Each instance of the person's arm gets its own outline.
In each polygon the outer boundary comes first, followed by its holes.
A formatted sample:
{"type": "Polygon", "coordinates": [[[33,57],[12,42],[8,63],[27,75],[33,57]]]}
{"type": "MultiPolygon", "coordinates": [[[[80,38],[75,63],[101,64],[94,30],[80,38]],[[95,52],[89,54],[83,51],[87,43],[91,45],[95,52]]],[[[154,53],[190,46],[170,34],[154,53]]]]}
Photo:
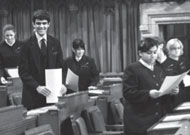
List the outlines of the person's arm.
{"type": "Polygon", "coordinates": [[[96,86],[98,84],[100,77],[99,76],[99,72],[95,63],[94,59],[91,59],[91,81],[90,86],[96,86]]]}
{"type": "Polygon", "coordinates": [[[135,71],[132,69],[135,67],[129,67],[124,71],[123,80],[123,97],[128,101],[132,103],[146,103],[150,100],[152,99],[150,95],[150,90],[146,89],[144,89],[140,88],[139,83],[140,85],[139,79],[136,75],[135,71]]]}
{"type": "Polygon", "coordinates": [[[28,55],[30,54],[29,49],[27,43],[25,43],[22,48],[21,50],[21,54],[19,55],[21,55],[19,65],[18,71],[19,69],[19,75],[24,85],[26,85],[34,89],[36,89],[39,85],[37,81],[32,77],[29,71],[29,58],[32,57],[28,55]]]}
{"type": "Polygon", "coordinates": [[[63,59],[62,70],[62,77],[63,75],[62,79],[62,83],[65,85],[66,85],[66,81],[67,71],[68,67],[67,69],[67,63],[66,58],[64,61],[63,59]]]}
{"type": "MultiPolygon", "coordinates": [[[[0,53],[0,84],[6,84],[7,82],[5,76],[4,68],[3,61],[3,57],[0,53]]],[[[0,45],[1,47],[2,45],[3,44],[0,45]]]]}
{"type": "MultiPolygon", "coordinates": [[[[0,77],[4,77],[4,69],[3,71],[4,68],[3,63],[3,59],[1,53],[0,56],[0,77]]],[[[1,46],[1,45],[0,44],[0,46],[1,46]]]]}

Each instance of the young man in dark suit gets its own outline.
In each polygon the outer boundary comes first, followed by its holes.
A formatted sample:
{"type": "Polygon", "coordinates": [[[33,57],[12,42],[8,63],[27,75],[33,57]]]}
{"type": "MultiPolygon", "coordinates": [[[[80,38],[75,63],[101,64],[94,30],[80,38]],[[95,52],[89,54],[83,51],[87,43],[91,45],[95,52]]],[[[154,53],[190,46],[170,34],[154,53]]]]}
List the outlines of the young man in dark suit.
{"type": "MultiPolygon", "coordinates": [[[[46,98],[51,92],[45,86],[45,69],[48,69],[63,68],[63,58],[60,43],[58,40],[51,36],[47,34],[48,29],[50,25],[50,17],[48,12],[44,10],[36,10],[33,15],[32,22],[34,30],[34,34],[26,41],[21,52],[21,58],[19,66],[19,74],[23,84],[22,104],[29,110],[41,107],[48,105],[46,102],[46,98]]],[[[66,92],[66,87],[65,89],[64,84],[61,90],[62,94],[66,92]]]]}

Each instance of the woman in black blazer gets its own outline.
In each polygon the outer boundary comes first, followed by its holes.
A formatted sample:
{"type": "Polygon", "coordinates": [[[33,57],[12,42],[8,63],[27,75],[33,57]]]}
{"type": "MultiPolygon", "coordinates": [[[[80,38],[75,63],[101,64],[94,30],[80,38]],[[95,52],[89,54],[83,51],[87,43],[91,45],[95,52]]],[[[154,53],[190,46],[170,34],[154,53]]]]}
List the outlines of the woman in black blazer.
{"type": "MultiPolygon", "coordinates": [[[[183,56],[183,48],[184,50],[183,44],[179,39],[175,38],[174,38],[172,39],[171,39],[167,42],[166,47],[167,59],[165,61],[160,64],[163,69],[168,76],[178,75],[188,70],[189,68],[189,62],[183,56]]],[[[190,92],[189,91],[189,87],[186,87],[185,89],[183,82],[179,84],[179,93],[177,95],[173,96],[173,102],[172,100],[173,105],[173,109],[174,108],[180,104],[182,103],[190,100],[189,96],[190,92]]]]}
{"type": "MultiPolygon", "coordinates": [[[[99,72],[96,66],[94,59],[90,57],[85,55],[85,45],[82,39],[75,39],[73,42],[72,46],[72,50],[73,54],[72,56],[67,58],[64,63],[64,67],[65,66],[71,70],[76,74],[79,76],[79,82],[78,87],[79,85],[79,91],[84,91],[95,87],[99,81],[99,72]]],[[[69,89],[67,91],[67,93],[72,93],[73,91],[69,89]]],[[[67,81],[66,84],[67,86],[67,81]]],[[[69,88],[69,86],[67,87],[69,88]]]]}
{"type": "Polygon", "coordinates": [[[5,84],[6,82],[7,77],[11,77],[10,76],[6,70],[4,69],[9,68],[17,68],[19,64],[20,56],[21,49],[23,44],[22,42],[16,39],[16,28],[11,24],[6,24],[3,28],[3,33],[4,39],[0,44],[0,84],[5,84]]]}
{"type": "MultiPolygon", "coordinates": [[[[149,128],[163,116],[162,98],[161,98],[160,94],[159,89],[163,81],[165,76],[163,70],[159,67],[155,65],[155,62],[157,58],[157,49],[158,49],[157,45],[158,45],[157,41],[151,38],[145,38],[140,44],[138,49],[140,58],[137,62],[131,64],[125,69],[123,79],[123,95],[125,99],[124,106],[124,123],[125,135],[147,135],[147,129],[149,128]]],[[[172,93],[176,93],[178,91],[173,89],[172,93]]]]}

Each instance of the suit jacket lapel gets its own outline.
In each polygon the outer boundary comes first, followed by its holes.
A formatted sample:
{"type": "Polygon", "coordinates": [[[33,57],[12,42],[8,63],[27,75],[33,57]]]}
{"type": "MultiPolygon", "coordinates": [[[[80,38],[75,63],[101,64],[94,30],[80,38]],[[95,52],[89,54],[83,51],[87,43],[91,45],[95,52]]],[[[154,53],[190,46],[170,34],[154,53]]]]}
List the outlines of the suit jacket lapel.
{"type": "Polygon", "coordinates": [[[55,68],[51,66],[53,66],[54,65],[55,66],[55,56],[54,58],[53,52],[55,51],[54,42],[53,44],[51,39],[47,34],[47,43],[48,51],[47,56],[48,54],[48,68],[55,68]]]}
{"type": "Polygon", "coordinates": [[[40,65],[41,67],[40,62],[40,52],[39,54],[40,49],[38,44],[37,39],[35,35],[33,35],[31,39],[31,48],[32,56],[34,60],[34,62],[39,72],[40,72],[40,65]]]}

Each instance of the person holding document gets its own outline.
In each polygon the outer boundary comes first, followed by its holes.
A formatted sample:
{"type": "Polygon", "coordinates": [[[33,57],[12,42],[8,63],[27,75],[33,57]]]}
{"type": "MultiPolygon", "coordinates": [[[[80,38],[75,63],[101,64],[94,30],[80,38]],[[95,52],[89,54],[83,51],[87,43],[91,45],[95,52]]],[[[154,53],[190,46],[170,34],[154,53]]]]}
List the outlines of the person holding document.
{"type": "MultiPolygon", "coordinates": [[[[158,37],[154,37],[154,38],[158,43],[158,48],[157,53],[158,57],[157,55],[156,65],[161,67],[162,68],[168,57],[167,58],[166,51],[167,51],[166,48],[164,40],[162,40],[162,39],[158,37]]],[[[163,95],[162,98],[162,103],[164,110],[163,108],[164,112],[163,112],[164,114],[171,113],[173,111],[174,107],[174,96],[175,96],[179,93],[179,88],[177,87],[176,86],[176,90],[178,90],[178,91],[175,92],[177,93],[163,95]]]]}
{"type": "MultiPolygon", "coordinates": [[[[182,56],[183,54],[183,46],[182,42],[178,39],[177,38],[173,38],[168,41],[166,45],[167,59],[163,62],[160,64],[163,69],[165,72],[167,76],[172,76],[181,74],[185,72],[189,69],[189,65],[186,59],[182,56]]],[[[189,99],[188,94],[189,92],[187,88],[184,88],[183,81],[179,86],[179,93],[175,96],[173,96],[173,102],[172,100],[173,106],[172,110],[174,108],[181,103],[186,102],[184,101],[189,101],[190,97],[189,99]]]]}
{"type": "MultiPolygon", "coordinates": [[[[19,74],[21,79],[23,83],[22,103],[28,110],[46,106],[47,105],[46,101],[46,97],[50,95],[51,91],[45,86],[45,69],[51,69],[64,68],[63,65],[63,59],[61,46],[59,41],[53,37],[47,34],[48,29],[50,25],[50,16],[48,12],[44,10],[38,10],[34,12],[33,17],[33,21],[32,22],[34,30],[34,34],[25,42],[21,52],[21,58],[19,66],[19,74]]],[[[60,91],[62,94],[66,93],[66,89],[63,85],[60,91]]]]}
{"type": "MultiPolygon", "coordinates": [[[[164,109],[162,105],[162,97],[160,96],[161,92],[159,90],[163,81],[165,77],[165,75],[163,71],[159,66],[155,65],[155,64],[157,57],[158,42],[152,38],[144,38],[139,45],[138,49],[140,58],[137,62],[131,64],[125,69],[123,77],[123,97],[125,98],[124,105],[124,129],[125,135],[147,135],[147,129],[150,127],[162,117],[164,109]]],[[[172,94],[176,92],[176,90],[172,90],[172,94]]]]}
{"type": "MultiPolygon", "coordinates": [[[[89,57],[85,55],[85,45],[82,39],[75,39],[72,44],[72,50],[73,54],[72,56],[67,58],[64,62],[64,66],[65,64],[68,70],[69,69],[77,75],[78,75],[79,79],[78,86],[79,87],[78,90],[80,91],[84,91],[90,89],[97,88],[95,87],[99,81],[99,72],[94,61],[94,59],[89,57]]],[[[72,90],[68,90],[68,94],[69,93],[75,92],[72,90]]],[[[66,81],[65,83],[67,85],[68,85],[66,81]]],[[[69,86],[68,87],[69,89],[69,86]]]]}
{"type": "Polygon", "coordinates": [[[16,39],[16,28],[11,24],[6,24],[3,28],[3,33],[4,39],[0,44],[0,84],[3,85],[7,83],[7,77],[11,77],[10,76],[6,70],[6,68],[17,68],[19,64],[20,57],[20,53],[23,43],[20,41],[16,39]]]}

